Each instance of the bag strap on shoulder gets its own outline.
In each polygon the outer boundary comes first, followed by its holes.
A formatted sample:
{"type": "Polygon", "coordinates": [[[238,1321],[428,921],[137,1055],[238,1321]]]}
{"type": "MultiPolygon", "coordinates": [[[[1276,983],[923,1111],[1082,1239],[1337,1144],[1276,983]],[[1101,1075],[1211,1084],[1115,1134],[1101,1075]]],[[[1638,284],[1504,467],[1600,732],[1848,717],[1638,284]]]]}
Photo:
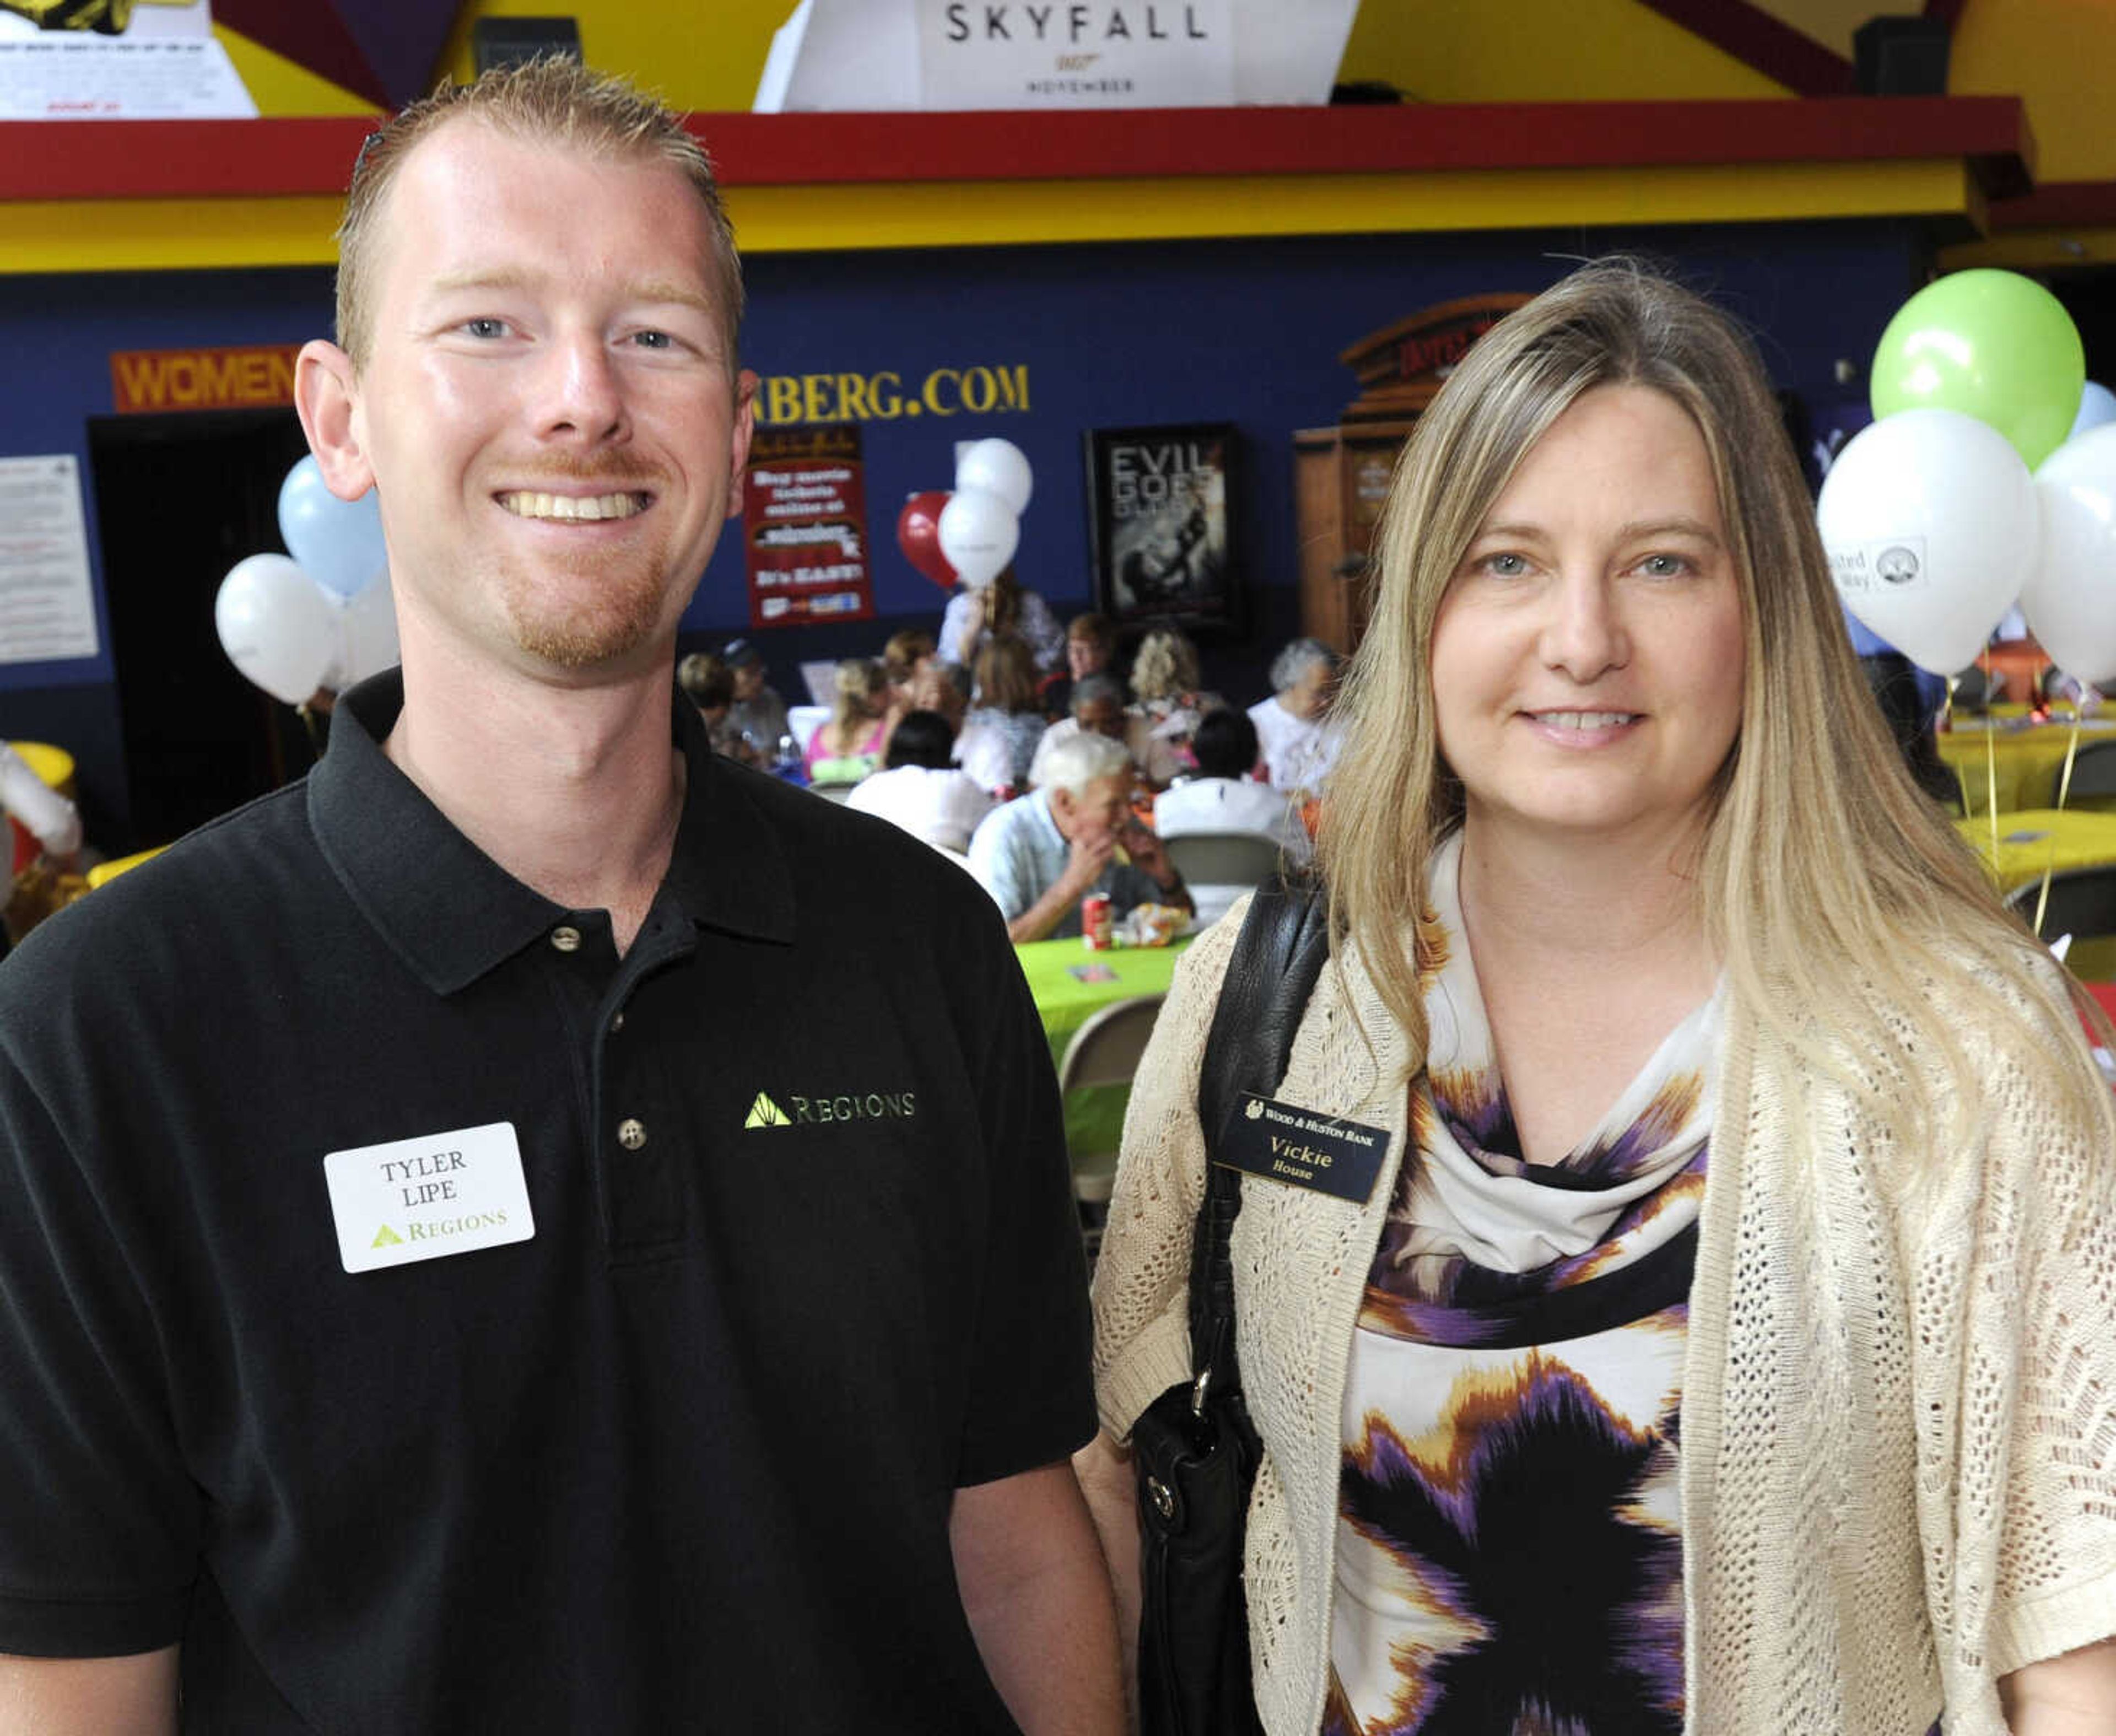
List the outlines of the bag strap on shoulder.
{"type": "Polygon", "coordinates": [[[1295,1033],[1328,953],[1327,899],[1315,879],[1269,881],[1255,892],[1231,955],[1207,1041],[1199,1087],[1198,1112],[1208,1153],[1207,1186],[1193,1238],[1189,1308],[1193,1369],[1214,1392],[1237,1391],[1240,1382],[1233,1338],[1234,1291],[1229,1244],[1232,1223],[1240,1208],[1240,1172],[1209,1161],[1244,1094],[1267,1094],[1276,1088],[1288,1063],[1295,1033]]]}

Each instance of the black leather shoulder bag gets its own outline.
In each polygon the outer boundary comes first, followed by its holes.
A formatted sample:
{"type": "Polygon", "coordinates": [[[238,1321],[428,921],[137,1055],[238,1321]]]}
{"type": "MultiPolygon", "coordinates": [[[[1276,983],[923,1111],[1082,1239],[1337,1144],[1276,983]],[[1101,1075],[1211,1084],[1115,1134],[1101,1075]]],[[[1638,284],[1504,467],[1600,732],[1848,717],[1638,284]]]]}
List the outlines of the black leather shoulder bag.
{"type": "MultiPolygon", "coordinates": [[[[1143,1736],[1261,1736],[1251,1689],[1246,1601],[1242,1577],[1246,1509],[1262,1449],[1243,1398],[1235,1340],[1230,1230],[1240,1207],[1240,1172],[1208,1161],[1206,1192],[1194,1232],[1189,1298],[1193,1378],[1163,1393],[1136,1421],[1132,1434],[1141,1536],[1142,1605],[1138,1659],[1143,1736]]],[[[1283,1075],[1297,1027],[1328,953],[1326,901],[1318,886],[1305,881],[1269,883],[1255,895],[1231,956],[1206,1046],[1198,1107],[1209,1156],[1243,1093],[1269,1095],[1283,1075]]]]}

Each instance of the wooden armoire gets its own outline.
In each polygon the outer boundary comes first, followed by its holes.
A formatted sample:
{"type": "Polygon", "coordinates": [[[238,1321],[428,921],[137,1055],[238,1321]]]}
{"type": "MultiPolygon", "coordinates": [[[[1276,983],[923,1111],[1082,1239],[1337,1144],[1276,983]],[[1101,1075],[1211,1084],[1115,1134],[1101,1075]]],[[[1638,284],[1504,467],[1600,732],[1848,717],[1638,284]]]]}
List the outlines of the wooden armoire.
{"type": "Polygon", "coordinates": [[[1302,632],[1348,654],[1357,647],[1373,604],[1369,559],[1375,528],[1387,495],[1398,454],[1417,419],[1452,369],[1478,338],[1530,297],[1516,293],[1493,293],[1455,300],[1426,309],[1367,336],[1344,352],[1340,359],[1354,371],[1361,391],[1335,427],[1295,432],[1295,487],[1302,632]]]}

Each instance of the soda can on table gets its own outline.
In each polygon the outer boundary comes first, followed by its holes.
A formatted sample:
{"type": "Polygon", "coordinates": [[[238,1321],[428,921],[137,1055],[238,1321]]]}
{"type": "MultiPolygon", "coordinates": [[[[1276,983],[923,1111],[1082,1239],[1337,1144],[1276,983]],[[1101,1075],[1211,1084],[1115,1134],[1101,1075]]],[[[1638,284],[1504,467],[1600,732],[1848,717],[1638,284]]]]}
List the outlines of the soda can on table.
{"type": "Polygon", "coordinates": [[[1111,899],[1106,894],[1091,894],[1083,899],[1081,907],[1081,928],[1083,943],[1090,950],[1109,950],[1113,943],[1113,919],[1111,899]]]}

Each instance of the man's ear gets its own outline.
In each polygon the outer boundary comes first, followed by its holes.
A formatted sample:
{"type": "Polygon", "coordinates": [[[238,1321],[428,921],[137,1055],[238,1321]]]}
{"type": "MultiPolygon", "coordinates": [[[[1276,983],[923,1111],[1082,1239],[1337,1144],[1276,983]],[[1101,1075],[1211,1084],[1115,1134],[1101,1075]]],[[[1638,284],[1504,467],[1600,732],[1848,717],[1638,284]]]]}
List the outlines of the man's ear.
{"type": "Polygon", "coordinates": [[[735,414],[731,438],[731,471],[727,516],[731,520],[742,515],[744,503],[743,481],[753,428],[755,397],[760,383],[758,375],[752,370],[740,369],[735,380],[735,414]]]}
{"type": "Polygon", "coordinates": [[[325,481],[333,494],[347,501],[358,500],[376,480],[364,447],[356,371],[350,357],[334,343],[319,339],[305,343],[297,357],[294,398],[303,430],[325,481]]]}

